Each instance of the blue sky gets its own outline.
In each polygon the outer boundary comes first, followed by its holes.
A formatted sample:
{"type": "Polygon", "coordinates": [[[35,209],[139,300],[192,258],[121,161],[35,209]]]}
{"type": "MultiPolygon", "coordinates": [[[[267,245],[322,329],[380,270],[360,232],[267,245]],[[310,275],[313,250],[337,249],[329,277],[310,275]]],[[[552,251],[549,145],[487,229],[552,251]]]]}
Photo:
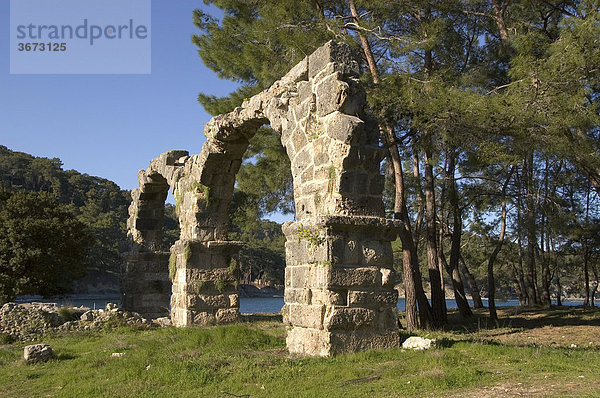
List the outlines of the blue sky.
{"type": "Polygon", "coordinates": [[[0,145],[37,156],[61,158],[65,169],[75,169],[81,172],[114,180],[121,188],[130,189],[137,187],[137,171],[147,167],[151,159],[170,149],[181,149],[198,154],[204,141],[203,126],[211,118],[196,100],[197,94],[201,92],[222,96],[236,89],[236,83],[219,80],[213,72],[204,67],[191,40],[191,34],[198,32],[192,22],[193,9],[206,7],[201,0],[152,0],[152,72],[148,75],[9,75],[9,0],[0,0],[0,28],[3,33],[0,42],[0,91],[0,145]]]}

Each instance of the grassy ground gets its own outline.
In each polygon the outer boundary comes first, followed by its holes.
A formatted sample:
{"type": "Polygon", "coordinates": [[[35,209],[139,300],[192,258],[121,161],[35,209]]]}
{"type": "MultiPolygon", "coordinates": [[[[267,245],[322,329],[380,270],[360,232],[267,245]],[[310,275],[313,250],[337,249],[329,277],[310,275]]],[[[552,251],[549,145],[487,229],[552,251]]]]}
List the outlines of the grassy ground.
{"type": "Polygon", "coordinates": [[[454,322],[451,330],[418,334],[439,339],[439,348],[424,352],[404,351],[400,349],[367,352],[328,358],[298,358],[290,356],[285,349],[285,330],[277,317],[249,317],[239,324],[202,329],[194,328],[181,329],[169,328],[137,332],[126,329],[116,329],[109,332],[67,335],[44,338],[39,342],[51,344],[58,358],[46,364],[26,365],[22,359],[22,345],[15,344],[0,346],[0,396],[7,397],[305,397],[420,397],[424,396],[477,397],[550,396],[600,396],[600,312],[571,308],[523,311],[515,308],[502,310],[500,327],[488,328],[482,312],[468,322],[454,322]]]}

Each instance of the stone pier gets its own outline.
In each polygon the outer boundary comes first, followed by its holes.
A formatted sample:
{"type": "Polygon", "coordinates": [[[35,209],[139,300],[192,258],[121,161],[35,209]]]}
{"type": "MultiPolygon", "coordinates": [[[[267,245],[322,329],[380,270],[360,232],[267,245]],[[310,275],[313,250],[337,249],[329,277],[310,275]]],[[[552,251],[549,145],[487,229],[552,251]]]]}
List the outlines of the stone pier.
{"type": "Polygon", "coordinates": [[[293,353],[324,356],[373,348],[390,347],[399,345],[397,306],[398,294],[394,288],[395,280],[392,251],[390,242],[395,239],[397,226],[393,221],[374,217],[325,216],[315,219],[286,223],[283,228],[286,238],[286,261],[284,321],[290,328],[287,338],[288,349],[293,353]]]}

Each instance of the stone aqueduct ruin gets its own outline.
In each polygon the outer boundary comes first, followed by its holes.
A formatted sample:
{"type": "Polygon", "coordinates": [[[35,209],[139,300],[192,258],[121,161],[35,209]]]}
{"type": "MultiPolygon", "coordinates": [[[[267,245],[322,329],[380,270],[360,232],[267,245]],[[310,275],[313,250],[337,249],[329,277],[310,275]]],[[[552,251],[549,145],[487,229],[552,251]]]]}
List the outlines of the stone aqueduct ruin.
{"type": "Polygon", "coordinates": [[[230,259],[242,245],[228,240],[228,212],[236,176],[249,140],[262,125],[268,124],[281,134],[281,140],[291,161],[297,221],[284,223],[286,260],[283,320],[288,325],[287,346],[291,353],[323,356],[372,348],[395,346],[399,344],[396,303],[399,295],[395,289],[391,242],[396,237],[397,223],[385,218],[382,200],[383,178],[379,168],[384,153],[378,142],[378,126],[363,113],[365,94],[358,80],[359,69],[346,45],[329,42],[307,57],[267,90],[249,99],[231,113],[215,117],[206,124],[204,131],[207,139],[200,154],[190,156],[186,151],[171,151],[163,153],[138,174],[139,187],[132,192],[133,201],[128,222],[130,244],[124,259],[122,283],[122,307],[151,317],[164,316],[169,312],[175,326],[204,325],[234,321],[240,315],[235,262],[230,259]],[[165,198],[169,189],[174,193],[181,230],[180,238],[168,253],[160,251],[165,198]]]}

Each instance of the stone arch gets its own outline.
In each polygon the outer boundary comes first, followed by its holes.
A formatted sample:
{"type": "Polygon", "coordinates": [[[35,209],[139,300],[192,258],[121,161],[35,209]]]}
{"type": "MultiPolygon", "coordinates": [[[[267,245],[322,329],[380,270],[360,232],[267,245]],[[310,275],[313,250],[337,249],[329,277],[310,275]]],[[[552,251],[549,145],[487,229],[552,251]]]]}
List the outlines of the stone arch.
{"type": "Polygon", "coordinates": [[[168,272],[169,252],[161,245],[163,230],[164,207],[169,188],[173,186],[180,174],[182,166],[189,157],[188,151],[170,151],[162,154],[151,162],[150,166],[145,170],[140,170],[138,177],[139,187],[132,191],[132,202],[129,208],[127,251],[123,254],[123,267],[121,281],[121,304],[124,309],[135,311],[152,318],[169,315],[171,284],[168,278],[168,272]]]}
{"type": "MultiPolygon", "coordinates": [[[[375,347],[398,345],[396,303],[391,242],[396,236],[397,222],[385,219],[382,199],[383,181],[379,166],[384,152],[379,145],[378,125],[364,114],[365,93],[358,79],[359,70],[348,46],[330,41],[302,61],[281,79],[228,114],[216,116],[207,123],[204,130],[207,139],[200,154],[185,159],[172,174],[152,171],[163,169],[151,166],[143,176],[151,181],[143,187],[167,183],[175,193],[181,229],[180,239],[171,249],[171,267],[174,272],[171,301],[171,317],[173,324],[180,326],[230,321],[237,318],[239,305],[232,256],[240,246],[239,242],[227,241],[229,205],[232,197],[236,176],[249,141],[261,125],[268,124],[281,134],[281,140],[291,161],[297,221],[284,224],[283,231],[286,237],[286,271],[284,320],[290,327],[287,342],[289,351],[311,355],[326,355],[375,347]]],[[[137,221],[130,225],[131,235],[145,247],[152,239],[151,235],[136,234],[137,221]]]]}

